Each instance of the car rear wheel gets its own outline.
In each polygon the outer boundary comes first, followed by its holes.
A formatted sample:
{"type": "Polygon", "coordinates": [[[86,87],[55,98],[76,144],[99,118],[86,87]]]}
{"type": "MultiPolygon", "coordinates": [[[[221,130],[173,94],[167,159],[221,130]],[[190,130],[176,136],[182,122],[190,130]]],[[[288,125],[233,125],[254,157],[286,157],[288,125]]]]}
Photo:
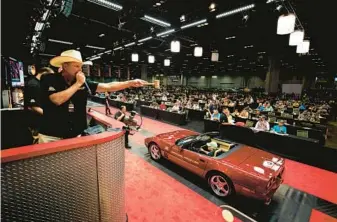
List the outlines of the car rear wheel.
{"type": "Polygon", "coordinates": [[[230,179],[225,175],[221,173],[212,173],[208,178],[208,183],[212,190],[214,194],[215,194],[220,197],[227,197],[234,193],[234,188],[232,183],[230,179]]]}
{"type": "Polygon", "coordinates": [[[161,153],[160,149],[157,144],[153,143],[151,145],[150,143],[149,150],[152,160],[153,159],[157,161],[159,161],[161,158],[161,153]]]}

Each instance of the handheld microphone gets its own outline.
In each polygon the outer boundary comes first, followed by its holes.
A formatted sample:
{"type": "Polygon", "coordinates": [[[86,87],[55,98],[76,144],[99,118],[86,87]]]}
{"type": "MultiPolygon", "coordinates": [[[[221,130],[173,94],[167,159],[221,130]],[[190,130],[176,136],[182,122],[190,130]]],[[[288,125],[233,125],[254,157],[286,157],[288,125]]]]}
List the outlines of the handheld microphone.
{"type": "Polygon", "coordinates": [[[92,92],[86,81],[84,83],[90,95],[91,94],[92,96],[92,92]]]}
{"type": "MultiPolygon", "coordinates": [[[[86,65],[91,66],[93,65],[92,61],[86,61],[82,63],[84,64],[82,65],[86,65]]],[[[84,83],[90,95],[91,94],[92,96],[92,92],[88,85],[86,81],[84,83]]]]}
{"type": "Polygon", "coordinates": [[[86,80],[85,79],[84,84],[87,90],[91,95],[92,93],[92,92],[89,86],[88,85],[86,80]]]}

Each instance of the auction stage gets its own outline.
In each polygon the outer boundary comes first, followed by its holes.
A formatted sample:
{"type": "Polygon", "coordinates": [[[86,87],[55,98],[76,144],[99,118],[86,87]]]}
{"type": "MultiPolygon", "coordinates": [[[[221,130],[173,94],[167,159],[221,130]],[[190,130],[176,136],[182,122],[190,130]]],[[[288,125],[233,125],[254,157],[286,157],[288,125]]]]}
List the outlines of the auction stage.
{"type": "MultiPolygon", "coordinates": [[[[269,206],[264,205],[260,202],[240,196],[224,199],[218,198],[212,194],[205,181],[186,170],[166,160],[158,162],[152,160],[144,143],[144,138],[158,134],[178,130],[182,128],[158,121],[143,117],[142,129],[130,138],[132,149],[126,151],[126,172],[125,176],[126,188],[126,208],[130,221],[223,221],[220,205],[230,205],[258,221],[337,221],[337,174],[290,160],[286,160],[286,172],[284,176],[284,182],[275,194],[269,206]]],[[[95,110],[104,113],[106,107],[91,107],[95,110]]],[[[115,113],[117,109],[110,107],[111,111],[115,113]]]]}

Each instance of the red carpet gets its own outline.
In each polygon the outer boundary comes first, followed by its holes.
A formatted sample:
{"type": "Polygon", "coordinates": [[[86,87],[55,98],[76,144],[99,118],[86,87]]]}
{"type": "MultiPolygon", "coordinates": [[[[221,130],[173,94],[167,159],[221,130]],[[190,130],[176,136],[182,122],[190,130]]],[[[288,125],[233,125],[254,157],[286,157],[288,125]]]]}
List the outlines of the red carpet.
{"type": "Polygon", "coordinates": [[[310,222],[337,222],[337,219],[329,216],[320,212],[316,210],[312,210],[310,220],[310,222]]]}
{"type": "Polygon", "coordinates": [[[337,204],[337,174],[324,170],[304,164],[289,160],[286,160],[286,169],[285,174],[284,183],[299,190],[303,191],[323,199],[331,202],[337,204]]]}
{"type": "Polygon", "coordinates": [[[196,222],[217,221],[223,221],[220,208],[185,186],[171,177],[168,176],[160,170],[126,150],[126,175],[125,179],[126,189],[126,209],[130,221],[155,222],[169,222],[192,221],[196,222]]]}

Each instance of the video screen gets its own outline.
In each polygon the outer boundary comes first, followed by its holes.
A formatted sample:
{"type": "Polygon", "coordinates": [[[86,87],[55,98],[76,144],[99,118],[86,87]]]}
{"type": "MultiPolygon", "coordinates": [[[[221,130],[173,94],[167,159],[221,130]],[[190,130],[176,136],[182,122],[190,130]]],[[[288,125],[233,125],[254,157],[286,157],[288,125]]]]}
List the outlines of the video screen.
{"type": "Polygon", "coordinates": [[[12,88],[13,87],[23,87],[24,85],[24,78],[23,63],[21,62],[15,61],[10,59],[9,62],[8,73],[10,77],[11,81],[12,88]]]}

